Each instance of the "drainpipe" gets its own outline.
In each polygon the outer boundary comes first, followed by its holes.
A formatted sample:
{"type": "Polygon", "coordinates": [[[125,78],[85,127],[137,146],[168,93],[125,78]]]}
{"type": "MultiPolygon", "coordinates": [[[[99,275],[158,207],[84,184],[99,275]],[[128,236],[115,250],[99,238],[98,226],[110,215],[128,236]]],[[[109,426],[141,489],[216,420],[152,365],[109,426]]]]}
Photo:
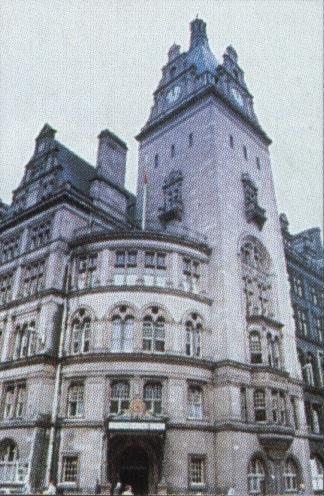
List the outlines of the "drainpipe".
{"type": "Polygon", "coordinates": [[[51,421],[50,437],[49,442],[46,466],[45,486],[48,487],[50,479],[51,467],[53,458],[55,437],[57,417],[58,417],[59,402],[61,390],[61,359],[63,355],[64,340],[67,327],[69,308],[69,285],[71,273],[71,255],[67,262],[67,268],[65,277],[64,286],[66,297],[64,303],[62,321],[62,325],[59,345],[58,356],[59,362],[56,371],[55,383],[51,421]]]}

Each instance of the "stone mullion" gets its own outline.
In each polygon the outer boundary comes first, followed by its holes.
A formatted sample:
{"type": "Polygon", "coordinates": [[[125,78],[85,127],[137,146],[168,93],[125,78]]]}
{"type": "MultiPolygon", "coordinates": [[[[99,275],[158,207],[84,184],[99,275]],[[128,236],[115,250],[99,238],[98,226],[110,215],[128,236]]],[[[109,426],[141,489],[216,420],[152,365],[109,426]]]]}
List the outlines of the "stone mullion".
{"type": "Polygon", "coordinates": [[[115,251],[114,249],[108,250],[110,249],[106,249],[102,251],[102,256],[103,260],[102,267],[103,274],[105,273],[104,271],[106,268],[106,277],[104,281],[100,281],[105,285],[113,285],[114,283],[115,261],[115,251]]]}
{"type": "Polygon", "coordinates": [[[137,279],[136,284],[139,285],[144,285],[144,275],[145,267],[144,269],[145,255],[145,250],[143,249],[137,251],[137,279]]]}
{"type": "Polygon", "coordinates": [[[246,401],[247,419],[247,423],[251,423],[255,422],[254,403],[254,388],[250,387],[246,387],[246,401]]]}

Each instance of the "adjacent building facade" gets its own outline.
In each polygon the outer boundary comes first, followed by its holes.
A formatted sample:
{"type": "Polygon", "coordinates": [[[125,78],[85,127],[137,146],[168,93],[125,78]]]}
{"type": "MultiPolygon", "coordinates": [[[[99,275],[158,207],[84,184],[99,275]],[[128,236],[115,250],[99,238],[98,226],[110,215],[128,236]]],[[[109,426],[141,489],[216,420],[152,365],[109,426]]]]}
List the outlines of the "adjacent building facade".
{"type": "Polygon", "coordinates": [[[205,22],[196,18],[191,24],[190,50],[182,53],[176,44],[170,48],[148,121],[137,136],[139,144],[139,168],[136,198],[124,188],[127,148],[124,142],[107,129],[100,133],[96,168],[91,166],[56,140],[54,130],[46,124],[37,138],[35,148],[10,206],[0,204],[1,239],[0,296],[1,359],[0,488],[20,492],[27,486],[31,491],[42,490],[51,478],[67,492],[92,492],[98,482],[106,493],[119,481],[133,485],[136,494],[155,493],[223,493],[233,489],[237,495],[297,493],[300,488],[313,495],[311,465],[314,454],[310,453],[303,398],[303,385],[297,350],[281,227],[277,210],[268,149],[271,142],[259,124],[235,49],[227,47],[222,62],[218,62],[209,48],[205,22]]]}
{"type": "Polygon", "coordinates": [[[289,231],[289,225],[286,217],[283,213],[280,217],[284,242],[287,266],[291,288],[291,297],[294,311],[298,356],[300,362],[304,384],[304,395],[306,417],[311,455],[311,468],[313,489],[319,493],[323,492],[324,443],[324,265],[323,248],[320,235],[320,230],[316,228],[306,230],[293,236],[289,231]]]}

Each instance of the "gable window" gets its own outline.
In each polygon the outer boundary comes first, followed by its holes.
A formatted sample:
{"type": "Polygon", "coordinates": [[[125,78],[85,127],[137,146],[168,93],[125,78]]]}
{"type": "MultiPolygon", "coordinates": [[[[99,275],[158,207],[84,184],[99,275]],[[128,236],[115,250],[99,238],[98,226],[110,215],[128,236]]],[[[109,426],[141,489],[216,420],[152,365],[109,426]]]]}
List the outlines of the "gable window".
{"type": "Polygon", "coordinates": [[[112,339],[111,352],[129,352],[133,351],[134,318],[130,309],[127,306],[123,305],[118,308],[117,312],[113,314],[112,321],[112,339]]]}
{"type": "Polygon", "coordinates": [[[63,459],[62,481],[63,482],[74,482],[76,483],[78,479],[78,475],[79,461],[77,456],[65,456],[63,459]]]}
{"type": "Polygon", "coordinates": [[[162,387],[160,383],[149,383],[144,386],[144,402],[147,410],[153,415],[160,415],[162,412],[162,387]]]}
{"type": "Polygon", "coordinates": [[[23,271],[22,286],[22,290],[23,296],[27,296],[35,294],[44,289],[45,277],[45,260],[39,260],[41,261],[34,262],[24,267],[23,271]]]}
{"type": "Polygon", "coordinates": [[[161,310],[157,307],[151,307],[148,312],[143,319],[143,350],[150,352],[165,352],[165,318],[161,310]]]}
{"type": "Polygon", "coordinates": [[[71,351],[73,354],[84,353],[88,352],[90,349],[90,342],[91,322],[91,318],[86,312],[83,307],[76,312],[72,321],[72,334],[71,351]]]}
{"type": "Polygon", "coordinates": [[[202,419],[202,391],[201,387],[195,386],[190,386],[188,390],[188,417],[189,419],[200,420],[202,419]]]}
{"type": "Polygon", "coordinates": [[[260,422],[266,421],[266,408],[265,391],[262,389],[256,389],[254,393],[254,407],[255,421],[260,422]]]}
{"type": "Polygon", "coordinates": [[[195,487],[204,486],[205,484],[205,461],[204,457],[192,455],[189,462],[189,483],[190,487],[195,487]]]}
{"type": "Polygon", "coordinates": [[[84,387],[83,383],[78,383],[76,384],[71,384],[68,391],[68,417],[84,417],[84,387]]]}
{"type": "Polygon", "coordinates": [[[12,296],[13,278],[13,273],[8,273],[1,276],[0,277],[0,305],[5,304],[10,301],[12,296]]]}
{"type": "Polygon", "coordinates": [[[29,228],[29,248],[34,249],[38,248],[44,245],[50,241],[51,231],[51,227],[52,221],[48,219],[34,225],[29,228]]]}
{"type": "Polygon", "coordinates": [[[261,495],[265,494],[266,486],[266,473],[264,464],[262,460],[258,458],[253,458],[249,464],[248,473],[248,486],[249,494],[254,495],[261,495]]]}
{"type": "Polygon", "coordinates": [[[186,323],[186,355],[188,356],[199,357],[201,353],[201,335],[202,325],[200,317],[195,313],[191,313],[189,318],[186,323]]]}
{"type": "Polygon", "coordinates": [[[23,416],[25,412],[26,402],[26,383],[12,383],[5,385],[4,390],[4,394],[3,419],[18,418],[23,416]]]}
{"type": "Polygon", "coordinates": [[[254,364],[261,364],[262,362],[262,356],[261,339],[259,333],[256,331],[252,331],[249,336],[250,346],[250,355],[251,363],[254,364]]]}
{"type": "Polygon", "coordinates": [[[128,381],[117,381],[112,384],[111,390],[110,413],[113,414],[120,414],[129,408],[130,398],[130,389],[128,381]]]}
{"type": "Polygon", "coordinates": [[[284,470],[284,478],[285,488],[287,492],[291,492],[296,491],[298,487],[297,480],[297,468],[295,462],[291,459],[289,457],[285,463],[284,470]]]}
{"type": "Polygon", "coordinates": [[[114,283],[117,285],[132,285],[136,284],[137,278],[137,250],[118,250],[116,253],[116,259],[115,266],[116,268],[114,276],[114,283]]]}

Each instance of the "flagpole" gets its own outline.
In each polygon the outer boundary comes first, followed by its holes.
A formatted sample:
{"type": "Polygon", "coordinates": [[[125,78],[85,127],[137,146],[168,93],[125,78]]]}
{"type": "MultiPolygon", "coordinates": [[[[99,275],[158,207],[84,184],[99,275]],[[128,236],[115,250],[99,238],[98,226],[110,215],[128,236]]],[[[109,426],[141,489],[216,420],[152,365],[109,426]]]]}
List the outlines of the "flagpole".
{"type": "Polygon", "coordinates": [[[144,178],[143,197],[143,201],[142,220],[142,228],[143,232],[145,230],[146,220],[146,212],[147,194],[147,179],[146,172],[144,172],[144,178]]]}

